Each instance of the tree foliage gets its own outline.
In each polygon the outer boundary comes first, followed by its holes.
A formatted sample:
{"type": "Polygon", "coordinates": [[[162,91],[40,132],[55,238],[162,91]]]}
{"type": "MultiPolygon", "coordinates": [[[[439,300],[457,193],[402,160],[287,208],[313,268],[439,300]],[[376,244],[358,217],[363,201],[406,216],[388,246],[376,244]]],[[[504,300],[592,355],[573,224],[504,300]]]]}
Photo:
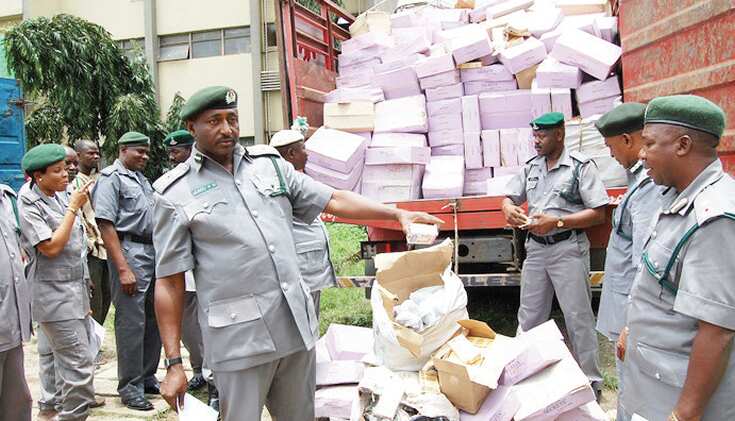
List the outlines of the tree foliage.
{"type": "Polygon", "coordinates": [[[61,140],[64,130],[70,142],[83,138],[101,141],[104,158],[110,163],[117,155],[117,139],[124,133],[131,130],[142,132],[151,137],[152,146],[150,164],[145,173],[152,179],[161,175],[165,164],[165,152],[161,144],[166,128],[160,118],[160,112],[155,96],[155,90],[141,50],[131,59],[127,59],[105,28],[74,16],[61,14],[50,18],[40,17],[24,21],[6,33],[5,41],[8,64],[21,83],[26,95],[34,98],[39,105],[29,116],[26,123],[29,146],[50,141],[57,142],[61,140]]]}

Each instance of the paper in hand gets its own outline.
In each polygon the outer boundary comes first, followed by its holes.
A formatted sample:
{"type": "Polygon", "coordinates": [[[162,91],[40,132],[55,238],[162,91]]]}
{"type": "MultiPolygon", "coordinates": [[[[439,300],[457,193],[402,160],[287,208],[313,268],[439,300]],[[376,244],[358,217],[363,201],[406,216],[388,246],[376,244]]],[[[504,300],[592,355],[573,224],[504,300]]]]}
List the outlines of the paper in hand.
{"type": "Polygon", "coordinates": [[[213,409],[190,394],[186,393],[184,397],[184,403],[183,408],[179,406],[177,401],[178,421],[216,421],[218,417],[218,413],[213,409]]]}

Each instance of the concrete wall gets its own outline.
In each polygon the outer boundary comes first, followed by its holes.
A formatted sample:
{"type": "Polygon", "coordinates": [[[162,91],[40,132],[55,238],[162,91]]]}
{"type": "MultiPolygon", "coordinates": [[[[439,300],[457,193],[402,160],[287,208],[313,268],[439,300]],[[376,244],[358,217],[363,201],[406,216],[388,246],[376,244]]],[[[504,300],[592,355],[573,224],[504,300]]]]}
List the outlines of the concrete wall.
{"type": "MultiPolygon", "coordinates": [[[[144,38],[144,0],[57,0],[61,5],[61,12],[71,14],[80,17],[104,27],[111,34],[114,39],[144,38]]],[[[29,0],[33,3],[39,0],[29,0]]]]}
{"type": "Polygon", "coordinates": [[[218,0],[214,1],[192,0],[185,1],[179,0],[157,0],[157,22],[159,35],[199,31],[217,28],[223,28],[249,25],[250,21],[249,6],[248,0],[218,0]]]}
{"type": "Polygon", "coordinates": [[[8,17],[17,16],[22,14],[23,6],[23,0],[2,0],[0,3],[0,19],[8,17]]]}

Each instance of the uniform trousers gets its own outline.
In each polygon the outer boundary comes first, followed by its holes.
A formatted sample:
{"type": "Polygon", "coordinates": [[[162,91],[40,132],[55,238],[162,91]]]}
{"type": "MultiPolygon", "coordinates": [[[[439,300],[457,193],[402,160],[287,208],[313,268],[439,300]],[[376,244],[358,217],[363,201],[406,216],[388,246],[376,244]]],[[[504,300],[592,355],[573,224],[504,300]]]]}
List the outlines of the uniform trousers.
{"type": "Polygon", "coordinates": [[[61,377],[56,375],[57,368],[55,362],[52,346],[48,338],[44,332],[40,327],[36,330],[37,344],[37,349],[39,357],[39,377],[40,387],[39,410],[51,410],[56,411],[60,410],[61,396],[61,377]]]}
{"type": "Polygon", "coordinates": [[[5,351],[0,352],[0,421],[30,421],[32,413],[32,398],[25,377],[23,355],[23,346],[21,344],[16,347],[5,351]]]}
{"type": "Polygon", "coordinates": [[[61,409],[58,415],[59,421],[72,420],[85,420],[88,415],[88,407],[95,401],[93,382],[95,365],[94,360],[95,356],[90,352],[90,338],[92,334],[89,322],[85,319],[74,319],[70,320],[38,323],[44,332],[53,350],[54,361],[56,366],[55,374],[60,380],[61,409]]]}
{"type": "Polygon", "coordinates": [[[220,400],[220,414],[223,421],[260,420],[264,404],[275,421],[314,421],[315,371],[315,350],[308,351],[303,350],[271,362],[238,371],[214,371],[214,377],[220,400]]]}
{"type": "Polygon", "coordinates": [[[521,284],[520,305],[518,313],[519,326],[523,331],[527,331],[549,320],[555,292],[564,316],[567,331],[572,347],[572,353],[590,382],[598,382],[602,380],[598,362],[598,345],[595,327],[595,320],[591,305],[591,294],[589,284],[590,263],[589,258],[589,242],[585,234],[573,233],[570,239],[550,245],[544,245],[530,238],[526,242],[527,256],[523,264],[521,284]]]}
{"type": "Polygon", "coordinates": [[[202,372],[203,364],[203,343],[201,330],[198,318],[198,304],[196,292],[192,291],[186,291],[184,297],[184,304],[182,324],[181,337],[183,343],[189,353],[189,361],[193,371],[196,375],[202,372]]]}
{"type": "Polygon", "coordinates": [[[106,261],[89,254],[87,260],[91,280],[94,287],[90,301],[92,316],[99,324],[103,325],[109,310],[111,302],[111,288],[109,274],[109,269],[106,261]]]}

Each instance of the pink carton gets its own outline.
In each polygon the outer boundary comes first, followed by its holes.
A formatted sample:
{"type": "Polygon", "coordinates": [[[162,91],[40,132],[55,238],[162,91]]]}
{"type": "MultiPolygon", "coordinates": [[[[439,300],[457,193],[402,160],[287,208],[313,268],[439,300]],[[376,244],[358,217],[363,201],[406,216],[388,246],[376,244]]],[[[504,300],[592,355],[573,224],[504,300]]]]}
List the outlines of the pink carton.
{"type": "Polygon", "coordinates": [[[500,130],[483,130],[481,133],[481,137],[483,152],[483,161],[484,167],[501,167],[500,134],[500,130]]]}
{"type": "Polygon", "coordinates": [[[560,8],[549,8],[544,8],[528,14],[528,19],[527,21],[528,29],[534,37],[539,38],[544,34],[553,30],[562,22],[564,16],[560,8]]]}
{"type": "Polygon", "coordinates": [[[353,169],[347,173],[343,173],[320,165],[311,161],[311,153],[310,155],[310,159],[307,163],[305,169],[306,174],[307,174],[316,180],[328,185],[336,189],[345,190],[353,190],[359,183],[362,172],[363,163],[361,162],[357,163],[353,169]]]}
{"type": "Polygon", "coordinates": [[[554,45],[551,55],[561,62],[579,67],[579,68],[598,79],[602,80],[606,79],[614,66],[620,58],[622,51],[620,47],[601,39],[580,30],[572,29],[564,32],[559,38],[554,45]]]}
{"type": "Polygon", "coordinates": [[[500,384],[509,386],[517,383],[537,373],[564,358],[569,352],[565,344],[561,333],[553,320],[550,320],[514,338],[512,346],[504,353],[510,356],[499,382],[500,384]]]}
{"type": "Polygon", "coordinates": [[[429,147],[403,146],[391,147],[370,148],[366,151],[365,160],[365,165],[410,164],[421,164],[426,165],[429,161],[431,152],[429,147]]]}
{"type": "Polygon", "coordinates": [[[617,17],[613,16],[602,16],[600,17],[596,17],[593,24],[593,28],[595,36],[612,43],[614,39],[617,34],[618,22],[617,17]]]}
{"type": "Polygon", "coordinates": [[[463,130],[447,130],[449,131],[428,132],[428,138],[429,144],[432,148],[441,146],[452,145],[460,145],[464,144],[463,130]]]}
{"type": "Polygon", "coordinates": [[[470,22],[478,22],[495,19],[512,13],[521,10],[527,9],[534,4],[534,0],[512,0],[500,1],[492,0],[479,7],[476,7],[470,14],[470,22]]]}
{"type": "Polygon", "coordinates": [[[461,98],[452,98],[450,99],[443,100],[432,102],[427,102],[427,111],[430,118],[434,116],[445,114],[462,114],[462,102],[461,98]]]}
{"type": "Polygon", "coordinates": [[[519,138],[519,129],[512,128],[514,129],[500,129],[500,144],[501,166],[511,167],[520,165],[518,154],[521,142],[519,138]]]}
{"type": "Polygon", "coordinates": [[[371,59],[353,64],[349,65],[343,65],[341,61],[338,66],[339,70],[339,76],[343,76],[347,77],[354,76],[357,74],[361,74],[366,73],[374,74],[374,66],[380,63],[380,58],[371,58],[371,59]]]}
{"type": "Polygon", "coordinates": [[[529,110],[494,113],[481,113],[481,123],[483,130],[512,128],[517,128],[523,126],[527,126],[533,118],[530,108],[529,110]]]}
{"type": "Polygon", "coordinates": [[[316,364],[316,387],[346,384],[358,384],[364,375],[365,365],[359,361],[330,361],[316,364]]]}
{"type": "Polygon", "coordinates": [[[347,54],[344,53],[339,55],[339,67],[340,73],[346,67],[353,66],[359,64],[371,63],[370,65],[375,64],[371,62],[376,60],[380,61],[379,57],[383,55],[386,51],[385,47],[373,46],[362,50],[347,54]]]}
{"type": "Polygon", "coordinates": [[[427,143],[426,135],[422,134],[406,133],[375,133],[370,144],[370,148],[396,147],[403,146],[426,147],[427,143]]]}
{"type": "MultiPolygon", "coordinates": [[[[430,133],[432,132],[447,131],[463,131],[463,118],[462,114],[440,114],[440,115],[429,116],[429,129],[430,133]]],[[[479,115],[478,118],[479,121],[479,115]]]]}
{"type": "MultiPolygon", "coordinates": [[[[496,92],[479,95],[479,104],[481,113],[496,113],[516,111],[528,111],[531,107],[531,90],[526,89],[524,90],[517,90],[501,92],[496,92]]],[[[528,126],[528,121],[526,123],[519,127],[528,126]]]]}
{"type": "Polygon", "coordinates": [[[399,12],[391,15],[391,28],[394,30],[398,28],[418,27],[424,24],[424,18],[418,14],[416,9],[410,9],[405,11],[399,12]]]}
{"type": "Polygon", "coordinates": [[[449,145],[439,146],[431,148],[431,156],[460,156],[464,157],[464,144],[451,144],[449,145]]]}
{"type": "Polygon", "coordinates": [[[509,80],[507,81],[473,81],[464,83],[465,91],[465,95],[478,95],[483,93],[508,91],[518,89],[517,84],[515,80],[509,80]]]}
{"type": "Polygon", "coordinates": [[[536,73],[536,79],[540,88],[564,88],[575,89],[579,88],[582,82],[582,71],[577,67],[561,63],[552,57],[547,57],[538,67],[536,73]]]}
{"type": "Polygon", "coordinates": [[[428,57],[419,62],[414,65],[415,72],[419,78],[422,78],[454,70],[455,66],[454,61],[451,54],[445,54],[441,55],[437,55],[428,57]]]}
{"type": "Polygon", "coordinates": [[[606,421],[609,419],[604,411],[597,402],[593,401],[567,412],[563,413],[558,417],[557,416],[556,421],[606,421]]]}
{"type": "Polygon", "coordinates": [[[414,54],[409,54],[398,59],[390,61],[374,64],[373,67],[374,73],[383,73],[391,71],[400,69],[404,67],[411,66],[423,59],[426,57],[421,54],[416,53],[414,54]]]}
{"type": "Polygon", "coordinates": [[[421,91],[415,71],[412,67],[405,67],[400,69],[378,74],[373,77],[373,83],[382,89],[386,99],[393,99],[410,96],[421,95],[421,91]]]}
{"type": "Polygon", "coordinates": [[[401,185],[418,180],[419,184],[423,175],[424,169],[424,165],[396,164],[390,164],[388,165],[366,165],[363,171],[363,183],[368,182],[373,182],[388,183],[392,181],[401,182],[396,185],[401,185]]]}
{"type": "Polygon", "coordinates": [[[361,136],[337,130],[321,127],[305,142],[305,147],[309,155],[309,162],[345,174],[351,174],[354,170],[356,166],[361,166],[367,144],[367,140],[361,136]]]}
{"type": "Polygon", "coordinates": [[[465,167],[468,169],[479,169],[483,167],[483,163],[482,148],[479,131],[473,132],[464,132],[464,146],[465,150],[464,154],[465,158],[465,167]]]}
{"type": "Polygon", "coordinates": [[[325,333],[327,348],[333,361],[359,361],[373,350],[373,334],[371,329],[366,328],[332,323],[329,327],[326,334],[325,333]]]}
{"type": "Polygon", "coordinates": [[[604,98],[607,98],[621,95],[619,80],[616,74],[602,81],[593,81],[582,84],[576,91],[576,97],[578,102],[588,102],[604,98]]]}
{"type": "Polygon", "coordinates": [[[437,101],[445,99],[458,98],[464,95],[464,91],[462,83],[458,83],[456,84],[426,89],[426,97],[427,101],[437,101]]]}
{"type": "Polygon", "coordinates": [[[578,29],[595,36],[594,27],[594,21],[599,18],[605,16],[605,13],[588,13],[577,15],[565,16],[562,22],[557,28],[563,32],[569,29],[578,29]]]}
{"type": "Polygon", "coordinates": [[[479,26],[470,25],[462,28],[457,28],[464,30],[461,36],[449,40],[449,45],[456,64],[461,64],[489,55],[493,53],[493,49],[491,41],[486,30],[479,26]]]}
{"type": "Polygon", "coordinates": [[[570,120],[573,116],[571,89],[557,88],[550,89],[551,97],[552,111],[556,112],[560,112],[565,115],[565,120],[570,120]]]}
{"type": "MultiPolygon", "coordinates": [[[[507,188],[508,184],[516,176],[515,174],[495,175],[498,170],[508,171],[508,168],[502,167],[494,168],[494,177],[487,180],[486,192],[485,194],[489,196],[504,196],[508,194],[508,190],[507,188]]],[[[517,167],[519,172],[521,167],[517,167]]]]}
{"type": "Polygon", "coordinates": [[[462,126],[465,132],[477,132],[479,134],[481,127],[479,105],[479,101],[477,95],[470,95],[461,97],[462,122],[462,126]]]}
{"type": "Polygon", "coordinates": [[[514,76],[503,64],[495,64],[491,65],[473,68],[461,69],[461,82],[484,81],[491,81],[495,82],[508,81],[514,81],[514,76]]]}
{"type": "Polygon", "coordinates": [[[354,73],[350,73],[342,75],[336,77],[336,88],[359,88],[363,89],[370,88],[375,76],[369,68],[366,68],[366,70],[362,72],[354,73]]]}
{"type": "Polygon", "coordinates": [[[341,49],[343,54],[349,54],[372,47],[379,47],[390,48],[394,47],[394,42],[391,36],[382,32],[368,32],[343,41],[341,44],[341,49]]]}
{"type": "Polygon", "coordinates": [[[428,50],[431,45],[431,41],[433,37],[432,29],[428,24],[423,26],[406,28],[396,28],[391,31],[391,35],[394,41],[394,48],[403,47],[407,47],[407,50],[411,50],[410,52],[422,52],[428,50]],[[410,46],[418,43],[422,44],[422,49],[417,51],[412,51],[410,46]]]}
{"type": "Polygon", "coordinates": [[[473,415],[460,410],[460,421],[511,421],[513,417],[520,407],[520,401],[517,395],[513,392],[511,387],[500,386],[496,389],[492,390],[477,413],[473,415]]]}
{"type": "Polygon", "coordinates": [[[316,390],[314,400],[314,416],[317,418],[332,418],[349,419],[352,411],[353,401],[359,398],[356,384],[351,386],[336,386],[328,387],[316,390]]]}
{"type": "Polygon", "coordinates": [[[459,83],[461,80],[460,75],[460,71],[455,69],[455,70],[450,71],[420,79],[420,87],[425,90],[440,87],[453,85],[459,83]]]}
{"type": "Polygon", "coordinates": [[[511,175],[517,175],[521,173],[523,169],[523,166],[517,166],[513,167],[493,167],[493,174],[495,178],[500,177],[511,175]]]}
{"type": "Polygon", "coordinates": [[[399,165],[381,165],[375,166],[369,165],[365,166],[362,184],[362,194],[365,196],[380,202],[393,202],[410,200],[414,200],[420,198],[422,180],[424,169],[424,165],[399,165]]]}
{"type": "Polygon", "coordinates": [[[581,118],[587,118],[593,116],[593,115],[604,114],[612,110],[618,104],[622,102],[622,96],[616,96],[614,97],[604,98],[586,102],[579,102],[578,106],[581,118]]]}
{"type": "Polygon", "coordinates": [[[393,132],[406,133],[426,133],[428,130],[428,118],[427,118],[425,97],[422,95],[413,96],[389,100],[375,104],[375,125],[374,132],[379,133],[393,132]]]}
{"type": "Polygon", "coordinates": [[[422,184],[422,189],[424,198],[444,198],[461,197],[463,192],[464,182],[464,158],[459,156],[432,156],[430,163],[426,167],[424,178],[422,184]]]}
{"type": "Polygon", "coordinates": [[[465,182],[486,182],[487,179],[492,177],[493,173],[492,168],[480,168],[476,169],[465,169],[465,182]]]}
{"type": "Polygon", "coordinates": [[[537,86],[537,82],[535,79],[532,83],[531,93],[532,105],[532,116],[536,118],[544,114],[552,111],[551,96],[551,90],[547,88],[540,88],[537,86]]]}
{"type": "Polygon", "coordinates": [[[519,130],[519,142],[517,150],[518,160],[519,165],[524,165],[530,158],[534,157],[538,154],[535,149],[535,141],[531,127],[517,129],[519,130]]]}
{"type": "Polygon", "coordinates": [[[407,54],[420,53],[428,51],[432,44],[431,37],[423,27],[418,30],[411,30],[412,36],[409,38],[402,39],[400,45],[396,41],[396,47],[385,50],[381,55],[382,61],[389,61],[399,59],[407,54]]]}
{"type": "Polygon", "coordinates": [[[556,42],[561,35],[564,30],[557,28],[556,30],[542,34],[539,39],[544,45],[547,53],[551,53],[556,42]]]}
{"type": "Polygon", "coordinates": [[[338,88],[328,93],[325,97],[324,103],[345,103],[359,101],[369,101],[374,103],[383,101],[385,100],[383,91],[379,88],[368,85],[364,86],[352,87],[346,87],[338,88]]]}
{"type": "Polygon", "coordinates": [[[328,351],[326,347],[326,341],[323,337],[316,341],[315,347],[316,361],[317,364],[332,361],[328,351]]]}
{"type": "Polygon", "coordinates": [[[500,52],[500,62],[512,73],[517,74],[541,62],[546,58],[547,54],[544,44],[534,37],[530,37],[524,41],[511,47],[505,49],[500,52]]]}

